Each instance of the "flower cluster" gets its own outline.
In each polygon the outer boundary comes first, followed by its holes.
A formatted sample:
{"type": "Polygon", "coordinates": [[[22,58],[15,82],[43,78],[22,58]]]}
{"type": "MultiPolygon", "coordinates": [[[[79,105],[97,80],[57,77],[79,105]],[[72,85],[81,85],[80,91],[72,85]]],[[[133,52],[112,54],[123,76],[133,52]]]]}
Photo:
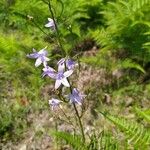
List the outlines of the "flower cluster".
{"type": "MultiPolygon", "coordinates": [[[[51,60],[47,57],[48,53],[45,46],[45,48],[44,48],[38,52],[34,49],[33,48],[33,53],[27,55],[28,58],[36,59],[35,64],[36,67],[40,66],[42,63],[44,67],[42,70],[43,70],[42,77],[48,76],[54,80],[55,80],[55,90],[59,89],[59,88],[64,86],[66,87],[70,87],[70,94],[68,94],[67,98],[69,99],[70,103],[76,103],[80,105],[82,105],[82,101],[85,96],[86,95],[82,95],[76,88],[72,88],[69,82],[68,77],[70,77],[72,74],[77,64],[76,62],[71,59],[67,57],[68,58],[63,58],[58,61],[57,66],[58,67],[57,71],[51,67],[50,66],[49,67],[47,62],[51,60]]],[[[52,110],[53,110],[58,107],[60,107],[60,103],[63,101],[53,98],[50,100],[49,101],[50,106],[51,104],[52,110]]]]}

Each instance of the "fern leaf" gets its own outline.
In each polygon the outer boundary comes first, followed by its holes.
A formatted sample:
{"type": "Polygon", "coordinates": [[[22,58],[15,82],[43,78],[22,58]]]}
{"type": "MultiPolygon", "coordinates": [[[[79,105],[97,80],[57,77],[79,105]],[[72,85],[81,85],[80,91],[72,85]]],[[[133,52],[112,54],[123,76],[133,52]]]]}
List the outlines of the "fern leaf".
{"type": "Polygon", "coordinates": [[[129,59],[125,59],[125,60],[118,63],[119,64],[115,66],[118,68],[124,68],[125,69],[129,68],[133,68],[138,70],[142,72],[143,73],[145,73],[145,71],[143,67],[129,59]]]}
{"type": "Polygon", "coordinates": [[[80,136],[76,135],[72,135],[71,133],[63,132],[62,131],[60,132],[56,131],[58,132],[53,132],[52,135],[53,135],[58,138],[58,139],[63,140],[65,141],[75,149],[78,150],[86,150],[86,145],[85,142],[83,146],[82,139],[80,136]]]}
{"type": "Polygon", "coordinates": [[[144,127],[135,123],[131,122],[128,121],[122,118],[117,117],[109,114],[103,113],[101,114],[105,115],[103,116],[115,124],[122,132],[126,134],[126,138],[127,138],[129,144],[133,144],[136,147],[146,148],[147,147],[150,145],[150,131],[145,129],[144,127]]]}
{"type": "Polygon", "coordinates": [[[150,1],[148,0],[133,0],[129,3],[131,3],[132,9],[135,13],[136,12],[140,9],[142,9],[144,5],[146,5],[150,4],[150,1]]]}
{"type": "Polygon", "coordinates": [[[149,122],[150,122],[150,113],[145,112],[147,111],[142,111],[138,108],[135,108],[136,113],[149,122]]]}

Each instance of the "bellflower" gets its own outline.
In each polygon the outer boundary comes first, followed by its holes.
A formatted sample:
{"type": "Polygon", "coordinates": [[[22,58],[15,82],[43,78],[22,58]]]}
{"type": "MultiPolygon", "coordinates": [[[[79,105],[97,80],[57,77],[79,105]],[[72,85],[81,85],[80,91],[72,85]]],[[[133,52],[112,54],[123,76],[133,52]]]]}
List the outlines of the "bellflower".
{"type": "Polygon", "coordinates": [[[45,23],[45,27],[51,28],[52,30],[56,30],[55,24],[53,19],[49,18],[48,19],[49,22],[46,24],[45,23]]]}
{"type": "Polygon", "coordinates": [[[61,66],[58,70],[58,74],[57,72],[56,76],[55,80],[56,79],[55,85],[55,89],[58,89],[60,86],[62,84],[67,87],[70,87],[70,85],[67,79],[67,77],[69,77],[73,72],[73,70],[71,70],[63,72],[61,66]]]}
{"type": "Polygon", "coordinates": [[[75,61],[71,60],[72,59],[67,59],[66,62],[66,66],[69,70],[74,69],[76,65],[75,61]]]}
{"type": "Polygon", "coordinates": [[[43,71],[42,77],[46,76],[46,75],[54,79],[55,79],[55,77],[56,71],[52,68],[48,66],[44,66],[46,67],[42,69],[43,71]]]}
{"type": "Polygon", "coordinates": [[[53,110],[58,107],[60,106],[61,101],[57,99],[51,98],[53,99],[49,100],[49,105],[51,106],[52,110],[53,110]]]}
{"type": "Polygon", "coordinates": [[[65,67],[65,58],[63,58],[59,60],[57,64],[58,66],[58,70],[60,71],[64,71],[65,67]]]}
{"type": "Polygon", "coordinates": [[[63,67],[58,67],[58,72],[57,72],[52,68],[48,66],[47,65],[44,69],[43,67],[43,74],[42,75],[43,77],[47,75],[53,79],[55,79],[56,80],[55,85],[55,89],[58,89],[60,86],[62,84],[67,87],[70,87],[70,85],[67,79],[67,77],[69,77],[73,72],[73,70],[69,70],[64,72],[63,67]]]}
{"type": "Polygon", "coordinates": [[[76,88],[73,88],[72,92],[69,96],[70,102],[73,103],[78,103],[76,104],[82,105],[82,101],[85,96],[86,95],[82,95],[76,88]]]}
{"type": "Polygon", "coordinates": [[[31,54],[27,54],[28,59],[29,58],[36,59],[35,66],[37,67],[41,65],[43,62],[44,67],[45,66],[47,65],[47,61],[51,60],[47,57],[45,57],[49,54],[48,53],[46,49],[46,47],[44,48],[38,52],[33,48],[33,53],[31,54]]]}
{"type": "Polygon", "coordinates": [[[59,68],[62,68],[62,71],[65,67],[65,63],[67,68],[69,70],[73,70],[77,64],[76,65],[75,61],[71,60],[73,59],[67,58],[68,59],[63,58],[59,60],[58,63],[57,63],[59,68]]]}

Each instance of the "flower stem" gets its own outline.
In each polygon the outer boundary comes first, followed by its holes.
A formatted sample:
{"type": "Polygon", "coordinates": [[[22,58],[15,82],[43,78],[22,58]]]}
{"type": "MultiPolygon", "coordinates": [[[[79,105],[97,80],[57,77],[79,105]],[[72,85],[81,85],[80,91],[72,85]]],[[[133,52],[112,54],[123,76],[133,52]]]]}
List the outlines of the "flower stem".
{"type": "Polygon", "coordinates": [[[57,35],[58,42],[60,47],[62,51],[62,55],[65,56],[65,53],[63,52],[65,52],[62,45],[60,37],[60,35],[56,21],[54,15],[51,4],[50,0],[49,0],[48,4],[49,10],[51,14],[52,19],[53,19],[56,31],[57,35]]]}
{"type": "Polygon", "coordinates": [[[75,104],[76,103],[73,103],[74,109],[76,113],[76,115],[78,119],[79,125],[81,130],[83,143],[85,142],[85,136],[83,127],[81,119],[79,115],[79,113],[75,104]]]}
{"type": "MultiPolygon", "coordinates": [[[[52,8],[50,0],[48,2],[48,4],[49,10],[51,14],[52,19],[53,19],[56,31],[57,35],[58,42],[60,47],[62,51],[62,55],[65,56],[65,54],[66,54],[64,49],[63,48],[60,37],[60,35],[57,24],[56,23],[56,22],[52,8]]],[[[79,124],[81,130],[83,143],[85,142],[85,136],[83,127],[80,115],[79,114],[78,110],[75,103],[73,103],[73,108],[74,106],[75,113],[77,117],[79,124]]],[[[72,88],[70,85],[70,91],[72,94],[72,88]]],[[[69,83],[69,78],[68,81],[69,83]]]]}
{"type": "MultiPolygon", "coordinates": [[[[79,124],[81,130],[83,143],[85,142],[85,136],[83,126],[81,119],[81,116],[80,116],[77,108],[75,103],[73,103],[73,108],[74,106],[75,113],[77,117],[79,124]]],[[[72,87],[70,83],[69,78],[68,81],[70,85],[70,93],[72,93],[72,87]]]]}

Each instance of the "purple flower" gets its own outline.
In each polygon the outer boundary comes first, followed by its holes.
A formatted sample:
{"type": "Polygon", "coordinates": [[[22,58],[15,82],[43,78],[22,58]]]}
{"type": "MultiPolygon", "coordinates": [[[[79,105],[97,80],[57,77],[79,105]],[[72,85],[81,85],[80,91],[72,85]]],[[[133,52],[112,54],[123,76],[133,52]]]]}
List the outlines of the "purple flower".
{"type": "Polygon", "coordinates": [[[65,58],[63,58],[59,60],[57,64],[58,66],[58,70],[60,71],[64,71],[65,67],[65,58]]]}
{"type": "Polygon", "coordinates": [[[62,67],[60,67],[58,68],[58,72],[57,72],[52,68],[48,66],[45,66],[45,68],[43,68],[43,74],[42,75],[43,77],[47,75],[47,76],[51,77],[51,78],[56,80],[55,85],[55,89],[58,89],[60,86],[62,84],[67,87],[70,87],[70,85],[67,79],[67,77],[69,77],[73,72],[73,70],[65,71],[65,73],[62,67]]]}
{"type": "Polygon", "coordinates": [[[49,105],[51,105],[52,110],[53,110],[58,107],[60,107],[60,105],[61,101],[57,99],[51,98],[53,99],[49,100],[49,105]]]}
{"type": "Polygon", "coordinates": [[[46,75],[54,79],[55,79],[56,71],[52,68],[48,66],[44,66],[46,67],[42,69],[43,71],[42,77],[46,76],[46,75]]]}
{"type": "Polygon", "coordinates": [[[65,63],[68,70],[73,70],[77,64],[76,62],[69,58],[65,59],[67,58],[63,58],[59,60],[57,64],[58,64],[58,68],[64,70],[65,66],[65,63]]]}
{"type": "Polygon", "coordinates": [[[55,89],[58,89],[60,86],[62,84],[67,87],[70,87],[70,85],[67,79],[67,77],[69,77],[73,72],[73,70],[65,71],[64,73],[61,69],[62,69],[61,67],[60,70],[58,70],[58,74],[57,72],[56,76],[55,89]]]}
{"type": "Polygon", "coordinates": [[[45,23],[45,27],[51,28],[52,30],[56,30],[55,24],[53,19],[49,18],[48,19],[49,22],[46,24],[45,23]]]}
{"type": "Polygon", "coordinates": [[[75,88],[73,88],[72,92],[69,96],[69,98],[71,103],[76,103],[80,105],[82,105],[82,102],[83,98],[87,95],[83,95],[75,88]]]}
{"type": "Polygon", "coordinates": [[[66,66],[69,70],[74,69],[76,65],[75,61],[71,60],[72,59],[67,59],[66,62],[66,66]]]}
{"type": "Polygon", "coordinates": [[[27,54],[28,59],[29,58],[36,59],[35,66],[37,67],[41,65],[43,62],[44,67],[45,66],[47,65],[47,61],[51,60],[45,56],[49,55],[48,54],[47,49],[46,51],[46,47],[44,48],[38,52],[33,48],[33,53],[31,54],[27,54]]]}

